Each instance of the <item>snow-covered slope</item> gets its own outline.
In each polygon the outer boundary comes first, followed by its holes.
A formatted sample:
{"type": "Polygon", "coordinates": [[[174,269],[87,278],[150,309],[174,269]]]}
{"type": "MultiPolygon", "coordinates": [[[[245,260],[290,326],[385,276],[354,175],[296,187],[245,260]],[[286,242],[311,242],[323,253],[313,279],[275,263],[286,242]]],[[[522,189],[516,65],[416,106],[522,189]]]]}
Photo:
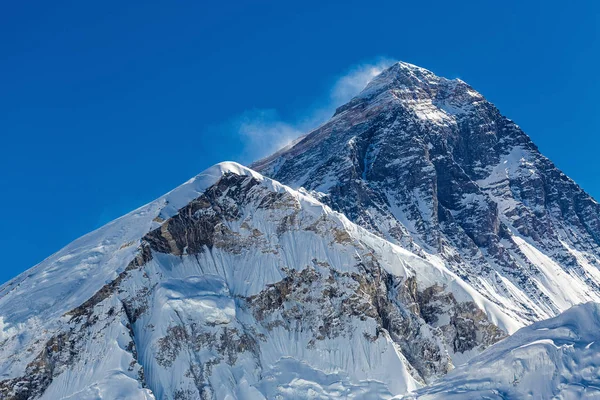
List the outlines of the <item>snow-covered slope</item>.
{"type": "Polygon", "coordinates": [[[449,371],[454,363],[477,353],[520,326],[514,317],[480,295],[441,263],[431,263],[362,229],[307,194],[293,190],[234,163],[222,163],[210,169],[156,201],[76,241],[25,274],[3,286],[0,307],[2,331],[0,394],[5,398],[82,399],[138,398],[142,399],[249,398],[302,398],[309,392],[346,397],[366,395],[383,398],[413,390],[449,371]]]}
{"type": "Polygon", "coordinates": [[[402,397],[404,399],[490,399],[560,399],[600,399],[600,303],[587,303],[575,306],[554,318],[536,323],[520,330],[508,338],[493,346],[466,365],[458,368],[436,383],[413,394],[402,397]]]}

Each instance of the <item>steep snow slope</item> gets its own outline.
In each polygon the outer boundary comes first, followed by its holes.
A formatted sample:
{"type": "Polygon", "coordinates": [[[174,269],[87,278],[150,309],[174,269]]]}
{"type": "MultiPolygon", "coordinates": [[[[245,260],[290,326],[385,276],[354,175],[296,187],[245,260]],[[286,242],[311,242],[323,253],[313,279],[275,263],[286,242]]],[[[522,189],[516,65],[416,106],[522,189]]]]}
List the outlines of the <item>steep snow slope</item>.
{"type": "Polygon", "coordinates": [[[431,263],[364,230],[303,192],[293,190],[234,163],[223,163],[211,168],[165,196],[76,241],[31,270],[1,287],[0,310],[2,334],[0,395],[4,398],[89,399],[137,398],[141,399],[250,398],[301,398],[311,393],[327,396],[385,398],[410,391],[446,373],[455,363],[474,355],[520,326],[517,318],[486,299],[440,263],[431,263]]]}
{"type": "Polygon", "coordinates": [[[495,107],[463,81],[441,78],[422,68],[406,63],[397,63],[373,79],[360,95],[338,109],[332,119],[306,136],[292,147],[253,164],[254,169],[294,188],[304,187],[325,203],[367,229],[424,257],[440,257],[448,267],[491,301],[512,311],[528,322],[551,317],[577,303],[600,300],[600,205],[546,159],[516,124],[501,115],[495,107]]]}
{"type": "Polygon", "coordinates": [[[488,349],[468,364],[458,368],[436,383],[413,394],[401,398],[406,399],[538,399],[600,399],[600,305],[596,303],[588,303],[575,306],[554,318],[536,323],[518,331],[513,335],[488,349]]]}

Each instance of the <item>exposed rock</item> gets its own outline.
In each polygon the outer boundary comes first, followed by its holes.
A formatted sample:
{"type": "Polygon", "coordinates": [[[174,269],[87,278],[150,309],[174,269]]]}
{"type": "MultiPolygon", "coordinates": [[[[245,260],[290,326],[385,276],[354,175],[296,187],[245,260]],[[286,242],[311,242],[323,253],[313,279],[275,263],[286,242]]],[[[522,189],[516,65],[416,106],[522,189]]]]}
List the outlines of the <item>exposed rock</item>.
{"type": "Polygon", "coordinates": [[[600,276],[592,270],[600,266],[600,205],[553,165],[518,127],[465,82],[437,77],[429,71],[406,63],[397,63],[374,79],[361,94],[337,110],[332,119],[287,149],[252,165],[258,171],[293,187],[304,187],[320,199],[358,224],[420,255],[433,254],[441,256],[452,270],[492,301],[508,295],[520,317],[529,322],[554,315],[568,303],[600,299],[600,276]],[[553,290],[540,283],[546,274],[544,267],[539,265],[538,256],[522,250],[526,246],[520,237],[538,249],[566,273],[562,276],[575,288],[582,280],[594,290],[593,295],[585,294],[547,296],[553,290]],[[520,293],[514,294],[513,284],[520,293]]]}

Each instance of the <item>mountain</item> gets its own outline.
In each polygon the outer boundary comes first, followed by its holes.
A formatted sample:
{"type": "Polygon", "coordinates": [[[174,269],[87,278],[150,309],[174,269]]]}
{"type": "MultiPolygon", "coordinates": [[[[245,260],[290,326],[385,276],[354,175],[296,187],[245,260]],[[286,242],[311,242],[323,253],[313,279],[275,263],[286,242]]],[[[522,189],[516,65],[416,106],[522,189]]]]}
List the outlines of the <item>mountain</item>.
{"type": "MultiPolygon", "coordinates": [[[[331,120],[289,146],[248,168],[232,162],[217,164],[162,197],[77,240],[34,267],[0,287],[0,399],[258,399],[353,398],[384,399],[413,392],[415,396],[440,393],[437,388],[455,384],[479,390],[504,387],[506,370],[484,389],[465,381],[471,367],[485,369],[493,381],[493,370],[508,365],[493,363],[530,339],[526,325],[555,316],[574,305],[600,299],[600,206],[542,155],[524,133],[464,81],[439,78],[425,69],[398,62],[373,80],[357,97],[338,109],[331,120]]],[[[555,321],[569,322],[578,311],[569,311],[555,321]]],[[[554,364],[567,382],[563,365],[554,364]]]]}
{"type": "Polygon", "coordinates": [[[287,150],[253,164],[252,168],[294,188],[303,187],[324,203],[347,216],[350,220],[388,240],[425,257],[438,257],[453,271],[489,300],[509,310],[524,324],[551,317],[577,303],[600,300],[600,205],[540,153],[529,137],[465,82],[438,77],[423,68],[400,62],[380,74],[355,98],[337,110],[333,118],[287,150]]]}
{"type": "Polygon", "coordinates": [[[572,308],[554,318],[536,323],[520,330],[508,338],[487,350],[467,364],[458,368],[436,383],[413,394],[402,398],[406,400],[415,399],[429,400],[438,399],[520,399],[529,398],[552,399],[596,399],[600,397],[600,305],[596,303],[586,303],[572,308]]]}
{"type": "Polygon", "coordinates": [[[309,389],[328,397],[334,393],[356,396],[369,392],[389,396],[415,389],[452,369],[453,357],[476,353],[505,336],[505,331],[514,328],[510,318],[439,263],[433,264],[364,230],[308,195],[289,188],[232,162],[215,166],[161,198],[80,239],[1,288],[2,332],[0,354],[0,393],[4,398],[81,399],[137,398],[142,399],[250,398],[299,397],[309,389]]]}

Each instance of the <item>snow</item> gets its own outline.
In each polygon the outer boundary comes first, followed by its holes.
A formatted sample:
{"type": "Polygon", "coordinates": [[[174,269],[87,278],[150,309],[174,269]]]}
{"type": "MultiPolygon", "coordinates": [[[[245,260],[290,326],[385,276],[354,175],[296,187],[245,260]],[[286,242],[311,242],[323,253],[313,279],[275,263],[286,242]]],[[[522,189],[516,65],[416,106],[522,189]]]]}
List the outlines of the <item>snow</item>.
{"type": "Polygon", "coordinates": [[[398,246],[383,240],[361,228],[363,236],[362,240],[378,251],[385,262],[384,267],[391,273],[397,276],[416,276],[418,280],[418,285],[421,290],[436,284],[444,285],[448,291],[452,292],[458,301],[472,301],[487,314],[489,319],[506,332],[513,333],[524,325],[524,322],[500,307],[483,296],[458,276],[447,268],[441,258],[431,255],[424,259],[398,246]]]}
{"type": "Polygon", "coordinates": [[[399,62],[373,79],[357,97],[357,99],[369,99],[369,107],[377,107],[393,99],[390,103],[399,102],[412,111],[418,119],[441,126],[457,125],[457,117],[473,110],[473,104],[483,100],[482,96],[460,79],[451,80],[437,76],[428,70],[405,62],[399,62]],[[422,87],[427,87],[433,96],[415,96],[416,92],[423,91],[422,87]],[[462,91],[457,96],[456,91],[462,91]]]}
{"type": "Polygon", "coordinates": [[[218,276],[208,274],[197,276],[190,276],[180,280],[170,279],[160,284],[156,291],[157,302],[164,307],[170,307],[175,313],[184,314],[192,312],[195,314],[195,319],[211,324],[226,324],[232,321],[235,317],[235,302],[231,297],[227,286],[218,276]]]}
{"type": "Polygon", "coordinates": [[[527,258],[535,267],[541,273],[533,278],[540,289],[560,310],[565,310],[573,305],[592,300],[595,301],[600,301],[600,297],[595,293],[586,290],[586,283],[580,277],[569,274],[549,257],[520,237],[515,235],[512,239],[527,258]]]}
{"type": "Polygon", "coordinates": [[[290,358],[281,358],[270,371],[266,372],[258,386],[268,399],[286,399],[293,400],[316,399],[388,399],[393,397],[383,382],[371,380],[355,383],[350,382],[348,376],[342,372],[329,374],[311,367],[307,363],[290,358]]]}
{"type": "Polygon", "coordinates": [[[592,280],[596,282],[600,282],[600,271],[596,265],[600,265],[600,260],[596,257],[592,255],[588,254],[584,254],[583,252],[579,251],[565,241],[561,240],[560,242],[572,256],[574,256],[580,266],[581,265],[585,271],[592,280]],[[595,262],[596,266],[593,265],[591,259],[595,262]]]}
{"type": "MultiPolygon", "coordinates": [[[[75,358],[72,366],[54,377],[52,383],[39,400],[50,400],[61,399],[110,400],[120,398],[140,400],[155,400],[154,394],[148,389],[143,387],[137,379],[139,368],[128,349],[131,340],[126,318],[123,311],[117,311],[113,317],[106,317],[102,323],[90,327],[89,336],[96,339],[85,344],[85,350],[91,354],[74,354],[85,358],[75,358]]],[[[121,304],[118,298],[109,298],[98,307],[105,316],[109,309],[118,310],[121,304]]]]}
{"type": "Polygon", "coordinates": [[[600,303],[585,303],[571,308],[554,318],[535,323],[518,331],[513,335],[491,347],[469,362],[453,371],[437,383],[402,398],[407,399],[504,399],[508,398],[555,399],[596,399],[600,397],[600,303]]]}
{"type": "MultiPolygon", "coordinates": [[[[149,389],[141,388],[138,381],[127,376],[122,371],[113,371],[115,372],[99,381],[95,382],[84,389],[66,397],[63,397],[63,400],[112,400],[116,399],[139,400],[155,400],[154,396],[149,389]]],[[[47,398],[51,399],[56,397],[43,396],[42,399],[47,398]]],[[[56,395],[52,392],[52,396],[56,395]]]]}

